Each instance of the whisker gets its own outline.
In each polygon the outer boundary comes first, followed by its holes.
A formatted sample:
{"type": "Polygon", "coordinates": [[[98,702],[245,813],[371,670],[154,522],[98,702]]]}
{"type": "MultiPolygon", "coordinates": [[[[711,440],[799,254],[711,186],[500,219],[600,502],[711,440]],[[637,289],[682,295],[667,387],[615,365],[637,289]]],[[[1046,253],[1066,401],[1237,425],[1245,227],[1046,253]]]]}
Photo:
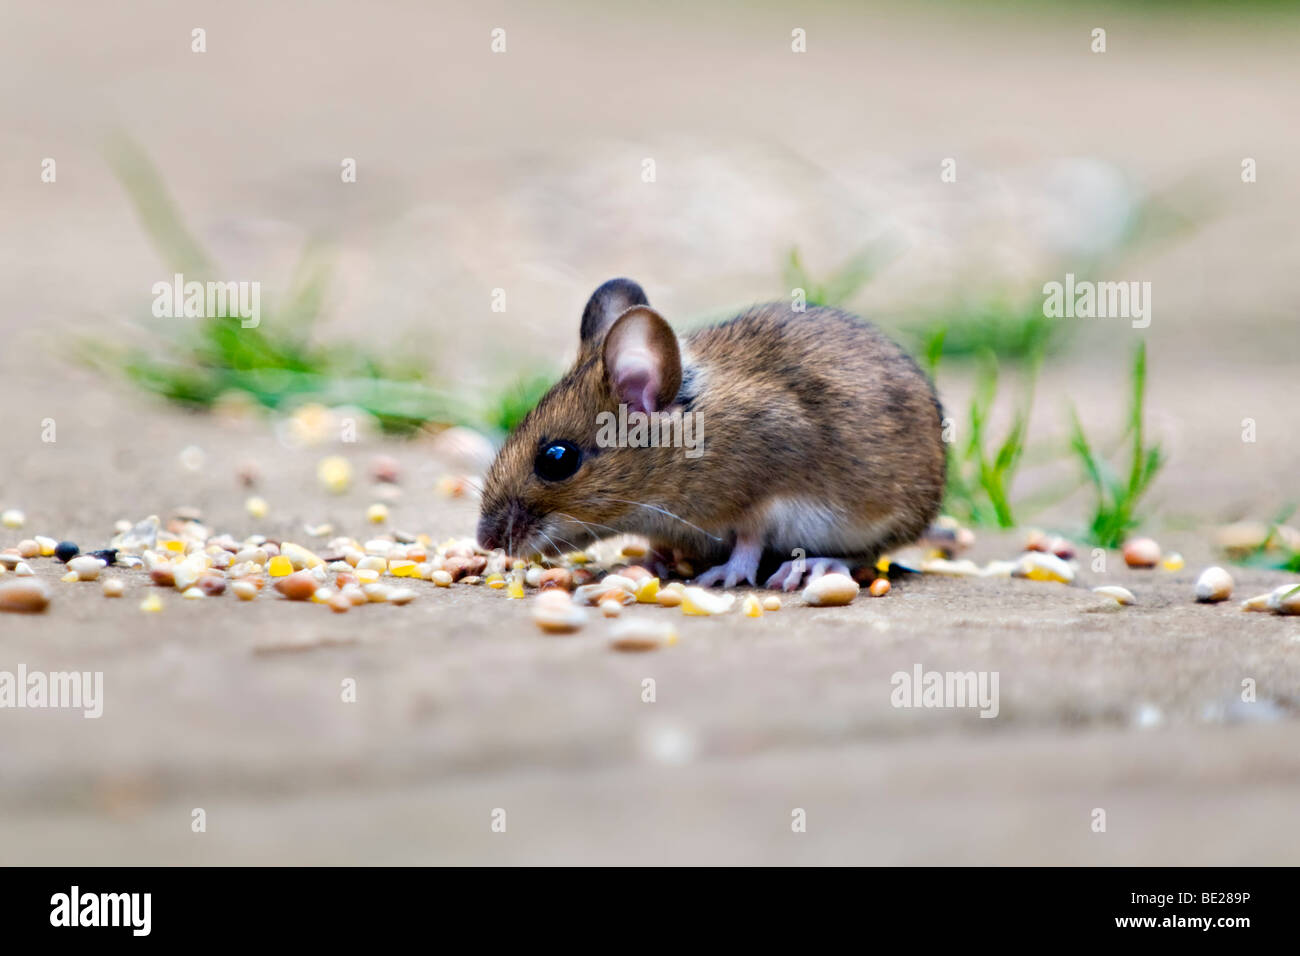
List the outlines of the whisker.
{"type": "MultiPolygon", "coordinates": [[[[557,557],[563,553],[563,550],[549,534],[538,528],[538,532],[554,547],[557,557]]],[[[573,547],[572,543],[561,537],[560,540],[573,547]]]]}
{"type": "Polygon", "coordinates": [[[642,502],[612,497],[607,497],[603,500],[620,502],[645,508],[656,512],[679,521],[716,542],[721,542],[723,539],[706,531],[698,526],[664,508],[642,502]]]}
{"type": "MultiPolygon", "coordinates": [[[[570,540],[562,536],[557,533],[555,537],[561,542],[567,545],[574,551],[580,551],[583,549],[570,540]]],[[[557,544],[557,551],[561,551],[557,544]]],[[[548,539],[551,536],[547,535],[548,539]]],[[[555,543],[553,539],[552,543],[555,543]]]]}
{"type": "Polygon", "coordinates": [[[615,534],[625,533],[606,524],[588,522],[566,513],[555,511],[554,514],[574,521],[582,525],[586,528],[603,528],[607,529],[615,534]]]}

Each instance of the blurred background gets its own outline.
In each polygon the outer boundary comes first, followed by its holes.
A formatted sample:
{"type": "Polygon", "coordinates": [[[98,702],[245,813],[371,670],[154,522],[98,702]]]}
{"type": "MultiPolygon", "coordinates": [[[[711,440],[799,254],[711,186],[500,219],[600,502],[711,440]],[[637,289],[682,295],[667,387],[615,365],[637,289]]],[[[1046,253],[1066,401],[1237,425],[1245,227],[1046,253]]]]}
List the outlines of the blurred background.
{"type": "MultiPolygon", "coordinates": [[[[957,429],[948,511],[976,529],[1040,527],[1112,548],[1132,531],[1191,535],[1211,557],[1215,529],[1228,522],[1285,523],[1297,498],[1295,290],[1300,15],[1292,4],[688,3],[431,4],[424,2],[0,2],[0,283],[7,295],[0,322],[0,500],[55,536],[105,536],[114,521],[195,503],[221,528],[250,532],[234,472],[250,456],[267,472],[273,521],[358,520],[366,500],[316,501],[316,460],[329,449],[286,439],[286,424],[341,406],[367,423],[361,449],[396,455],[411,477],[397,520],[442,535],[472,533],[474,502],[438,499],[437,432],[460,424],[496,441],[575,354],[579,312],[594,286],[615,274],[635,277],[667,318],[683,329],[798,289],[876,320],[933,372],[957,429]],[[152,317],[153,286],[174,275],[262,284],[262,325],[152,317]],[[1044,319],[1043,285],[1066,277],[1152,283],[1151,326],[1137,330],[1125,319],[1044,319]],[[59,421],[58,445],[39,443],[45,417],[59,421]],[[206,465],[177,468],[187,447],[201,447],[206,465]],[[42,182],[44,159],[56,160],[57,180],[42,182]]],[[[411,769],[394,735],[437,713],[422,761],[461,768],[578,767],[604,774],[608,752],[583,733],[606,718],[646,745],[650,763],[691,763],[709,734],[623,726],[594,690],[544,734],[552,691],[521,691],[544,666],[526,655],[510,662],[518,696],[450,680],[419,689],[394,648],[377,668],[397,702],[364,728],[343,728],[328,708],[287,717],[286,689],[305,686],[289,665],[252,677],[212,648],[159,663],[125,624],[95,651],[133,663],[137,725],[165,724],[152,689],[165,678],[225,712],[207,664],[248,693],[240,721],[151,728],[132,740],[57,734],[59,758],[27,715],[28,741],[9,739],[10,807],[51,824],[41,837],[73,855],[93,839],[146,859],[190,859],[151,830],[154,806],[189,799],[185,779],[232,779],[230,799],[312,801],[273,772],[288,752],[315,752],[297,769],[328,788],[378,778],[413,815],[435,782],[411,769]],[[96,828],[101,801],[137,824],[116,844],[96,828]],[[543,714],[520,739],[516,717],[543,714]]],[[[1013,747],[1000,737],[975,775],[1044,767],[1062,727],[1112,723],[1136,706],[1133,686],[1108,686],[1125,661],[1097,664],[1096,684],[1009,714],[1043,736],[1013,747]]],[[[831,713],[759,730],[737,716],[726,755],[795,746],[791,764],[759,765],[756,780],[817,775],[817,749],[894,736],[831,713]]],[[[307,847],[337,819],[299,831],[249,808],[248,834],[296,833],[263,861],[329,860],[307,847]]],[[[869,790],[900,768],[914,793],[929,792],[938,771],[913,753],[857,762],[869,790]]],[[[652,818],[676,825],[731,777],[715,762],[652,818]]],[[[1297,544],[1257,534],[1235,556],[1258,567],[1298,569],[1297,544]]],[[[766,660],[745,666],[750,690],[716,671],[736,714],[763,711],[766,660]]],[[[1089,738],[1071,760],[1147,764],[1152,754],[1123,735],[1114,753],[1089,738]]],[[[954,834],[909,858],[909,839],[880,843],[862,859],[947,861],[954,834]]],[[[28,632],[32,648],[78,660],[84,635],[28,632]]],[[[1276,766],[1266,741],[1209,746],[1216,755],[1276,766]]],[[[1170,829],[1131,859],[1175,859],[1185,831],[1170,829]]],[[[964,821],[969,859],[991,859],[996,836],[964,821]]],[[[585,805],[548,780],[539,790],[583,820],[585,805]]],[[[1014,831],[1018,805],[995,787],[1003,835],[1014,831]]],[[[403,860],[403,837],[390,834],[369,860],[403,860]]],[[[1166,710],[1200,714],[1200,703],[1169,688],[1166,710]]],[[[933,630],[956,638],[973,619],[960,610],[933,630]]],[[[607,781],[606,795],[644,792],[636,776],[607,781]]],[[[628,821],[618,818],[592,844],[616,846],[628,821]]],[[[1061,682],[1050,661],[1037,663],[1043,694],[1061,682]]],[[[1234,682],[1227,664],[1192,670],[1203,679],[1234,682]]],[[[1162,752],[1201,752],[1200,729],[1162,752]]],[[[1032,860],[1039,844],[1025,837],[1005,859],[1032,860]]],[[[730,859],[788,860],[780,848],[730,859]]],[[[1051,850],[1097,859],[1063,838],[1051,850]]],[[[456,644],[465,675],[482,662],[456,644]]],[[[494,628],[481,609],[464,627],[494,628]]],[[[470,859],[482,851],[442,833],[470,859]]],[[[803,858],[834,860],[833,844],[803,858]]]]}

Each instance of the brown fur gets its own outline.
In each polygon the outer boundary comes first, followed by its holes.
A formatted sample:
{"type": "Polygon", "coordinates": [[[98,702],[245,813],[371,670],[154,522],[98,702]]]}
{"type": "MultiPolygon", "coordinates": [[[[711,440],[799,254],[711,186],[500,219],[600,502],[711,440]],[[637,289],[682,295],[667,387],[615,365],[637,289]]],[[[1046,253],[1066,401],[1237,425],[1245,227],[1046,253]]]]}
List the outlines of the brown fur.
{"type": "MultiPolygon", "coordinates": [[[[486,477],[479,537],[518,552],[567,550],[617,532],[646,533],[659,549],[677,548],[708,562],[726,556],[739,530],[763,530],[763,505],[773,499],[814,501],[832,512],[850,541],[764,541],[780,552],[799,545],[810,555],[872,558],[881,551],[916,539],[937,515],[945,483],[945,451],[941,439],[941,409],[931,385],[913,361],[873,326],[835,309],[814,307],[800,314],[783,304],[759,305],[719,325],[701,329],[682,340],[684,379],[676,400],[682,410],[700,413],[704,455],[690,460],[680,448],[598,448],[597,413],[618,408],[606,377],[599,344],[613,317],[601,323],[584,320],[585,337],[577,362],[509,437],[486,477]],[[533,473],[533,460],[543,441],[566,438],[584,449],[584,463],[572,479],[546,483],[533,473]]],[[[621,305],[635,295],[610,296],[607,283],[601,290],[621,305]]]]}

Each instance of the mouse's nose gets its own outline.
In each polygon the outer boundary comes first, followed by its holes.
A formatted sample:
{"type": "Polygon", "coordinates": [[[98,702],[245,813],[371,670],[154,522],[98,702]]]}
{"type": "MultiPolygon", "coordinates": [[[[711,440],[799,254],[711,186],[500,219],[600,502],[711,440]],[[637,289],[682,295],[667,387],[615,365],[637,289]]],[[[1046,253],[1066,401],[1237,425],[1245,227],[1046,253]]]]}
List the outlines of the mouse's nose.
{"type": "Polygon", "coordinates": [[[510,499],[504,506],[482,513],[477,530],[477,537],[479,545],[488,551],[500,549],[508,552],[513,548],[526,542],[536,525],[536,519],[523,502],[517,499],[510,499]]]}
{"type": "Polygon", "coordinates": [[[495,550],[501,547],[499,523],[490,516],[485,514],[480,520],[477,527],[477,540],[480,547],[490,551],[495,550]]]}

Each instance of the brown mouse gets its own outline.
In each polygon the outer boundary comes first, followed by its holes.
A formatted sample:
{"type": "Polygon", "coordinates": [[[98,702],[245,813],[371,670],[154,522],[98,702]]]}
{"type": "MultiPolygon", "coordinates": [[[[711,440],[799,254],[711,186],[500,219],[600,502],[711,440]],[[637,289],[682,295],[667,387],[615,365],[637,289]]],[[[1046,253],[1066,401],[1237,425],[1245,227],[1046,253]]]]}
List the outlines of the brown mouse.
{"type": "Polygon", "coordinates": [[[874,560],[881,552],[917,539],[939,512],[947,472],[939,400],[926,376],[901,348],[865,321],[833,308],[766,304],[680,338],[630,279],[613,279],[596,289],[583,312],[577,362],[510,434],[485,477],[478,536],[481,546],[514,554],[558,554],[618,533],[644,534],[661,553],[682,552],[707,570],[697,584],[755,584],[763,556],[784,559],[766,586],[794,589],[804,578],[874,560]],[[612,444],[610,425],[621,413],[626,421],[678,422],[657,433],[664,442],[647,448],[645,436],[628,426],[612,444]]]}

